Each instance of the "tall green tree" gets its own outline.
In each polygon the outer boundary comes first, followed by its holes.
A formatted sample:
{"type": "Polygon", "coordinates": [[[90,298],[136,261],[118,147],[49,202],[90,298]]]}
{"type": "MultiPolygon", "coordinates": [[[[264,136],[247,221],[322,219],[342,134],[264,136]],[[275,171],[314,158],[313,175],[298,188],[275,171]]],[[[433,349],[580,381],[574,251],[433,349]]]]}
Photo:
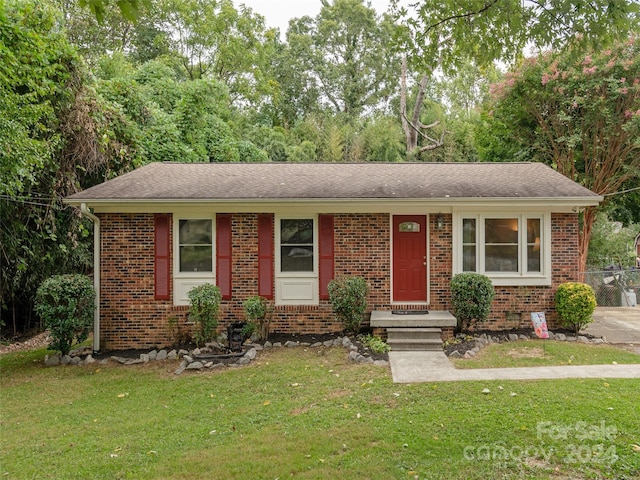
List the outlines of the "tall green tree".
{"type": "Polygon", "coordinates": [[[298,91],[305,89],[312,92],[319,101],[333,112],[358,116],[368,109],[382,107],[397,87],[393,70],[394,54],[390,48],[394,24],[388,17],[379,17],[374,9],[364,4],[362,0],[323,0],[320,12],[316,18],[304,17],[291,21],[286,39],[292,54],[288,58],[294,62],[293,67],[299,75],[294,81],[298,86],[298,91]]]}
{"type": "MultiPolygon", "coordinates": [[[[417,147],[418,131],[429,131],[428,125],[419,125],[420,110],[422,106],[423,91],[432,80],[434,71],[441,70],[447,75],[471,61],[480,68],[499,59],[509,62],[519,59],[527,45],[542,48],[564,49],[570,46],[573,51],[591,46],[602,47],[638,28],[639,4],[633,0],[543,0],[539,1],[503,0],[448,0],[441,2],[423,0],[413,3],[408,7],[402,6],[398,0],[392,0],[392,8],[400,27],[397,31],[398,45],[407,56],[409,68],[419,73],[418,83],[420,91],[413,109],[406,105],[406,88],[400,93],[405,99],[401,111],[407,143],[407,154],[411,156],[417,147]]],[[[402,78],[407,78],[405,70],[402,78]]]]}
{"type": "MultiPolygon", "coordinates": [[[[500,150],[494,157],[501,155],[545,162],[566,176],[605,197],[602,207],[610,201],[610,195],[622,189],[623,185],[640,185],[640,42],[633,37],[627,41],[593,53],[577,57],[571,51],[559,56],[549,53],[525,61],[521,67],[508,75],[505,80],[494,87],[495,101],[489,108],[502,136],[500,150]]],[[[585,271],[589,244],[597,211],[597,207],[587,207],[584,211],[579,246],[582,271],[585,271]]]]}
{"type": "Polygon", "coordinates": [[[262,96],[270,94],[271,85],[267,73],[270,59],[269,52],[264,50],[271,48],[273,37],[277,34],[274,30],[266,28],[264,18],[243,5],[238,10],[234,6],[232,0],[160,0],[158,4],[159,10],[157,14],[158,24],[163,31],[170,33],[172,50],[179,56],[181,65],[190,80],[209,78],[220,81],[228,87],[232,102],[259,102],[262,96]]]}

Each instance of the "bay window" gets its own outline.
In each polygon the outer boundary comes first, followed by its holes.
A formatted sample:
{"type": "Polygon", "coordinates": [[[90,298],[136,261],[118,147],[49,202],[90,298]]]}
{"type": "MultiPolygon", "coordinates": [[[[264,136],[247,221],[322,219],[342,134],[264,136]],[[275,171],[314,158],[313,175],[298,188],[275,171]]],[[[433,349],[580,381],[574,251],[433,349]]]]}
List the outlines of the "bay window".
{"type": "Polygon", "coordinates": [[[495,285],[550,285],[550,219],[548,214],[488,214],[457,214],[455,237],[454,273],[471,272],[481,273],[491,277],[495,285]]]}

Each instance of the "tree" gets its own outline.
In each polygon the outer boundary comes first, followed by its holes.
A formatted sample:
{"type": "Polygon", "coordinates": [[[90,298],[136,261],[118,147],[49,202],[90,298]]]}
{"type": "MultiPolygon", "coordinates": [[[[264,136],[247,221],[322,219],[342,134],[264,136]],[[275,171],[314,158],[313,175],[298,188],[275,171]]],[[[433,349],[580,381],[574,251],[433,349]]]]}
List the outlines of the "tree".
{"type": "MultiPolygon", "coordinates": [[[[407,155],[412,156],[417,146],[416,138],[419,130],[426,131],[417,121],[424,92],[435,71],[439,69],[447,75],[472,61],[480,68],[498,59],[512,61],[520,58],[526,45],[530,44],[538,48],[554,47],[560,49],[572,45],[574,51],[581,47],[607,45],[612,39],[624,37],[638,25],[639,5],[633,0],[599,0],[591,2],[579,0],[450,0],[439,2],[421,0],[408,7],[401,7],[398,0],[392,0],[392,10],[400,26],[397,32],[398,45],[406,55],[411,67],[420,73],[419,91],[412,115],[408,115],[405,102],[400,114],[407,122],[404,127],[407,143],[407,155]]],[[[435,147],[439,146],[438,139],[432,138],[430,142],[435,147]]]]}
{"type": "Polygon", "coordinates": [[[273,29],[266,29],[263,17],[243,5],[238,11],[231,0],[163,0],[157,4],[159,9],[157,25],[163,32],[170,32],[170,41],[173,52],[179,56],[181,66],[190,80],[201,79],[212,79],[223,82],[228,88],[232,102],[258,102],[261,96],[270,93],[270,79],[266,74],[270,58],[268,49],[273,45],[269,40],[277,34],[273,29]]]}
{"type": "MultiPolygon", "coordinates": [[[[640,41],[632,38],[612,47],[578,58],[570,51],[562,55],[550,53],[529,60],[494,87],[495,103],[489,107],[503,134],[502,142],[510,146],[506,151],[530,160],[542,161],[551,165],[561,173],[604,197],[603,207],[610,201],[609,195],[618,191],[628,182],[637,184],[640,175],[640,41]]],[[[585,271],[589,245],[598,207],[588,207],[583,210],[579,246],[581,272],[585,271]]]]}
{"type": "Polygon", "coordinates": [[[301,73],[297,81],[297,91],[304,89],[311,92],[327,107],[334,112],[357,116],[367,109],[382,105],[393,92],[392,69],[394,55],[389,47],[392,36],[392,23],[390,17],[379,18],[373,8],[364,5],[362,0],[323,0],[321,10],[316,18],[302,17],[291,22],[287,34],[287,40],[290,50],[296,54],[288,57],[298,59],[294,70],[301,73]],[[302,88],[303,81],[312,86],[302,88]]]}

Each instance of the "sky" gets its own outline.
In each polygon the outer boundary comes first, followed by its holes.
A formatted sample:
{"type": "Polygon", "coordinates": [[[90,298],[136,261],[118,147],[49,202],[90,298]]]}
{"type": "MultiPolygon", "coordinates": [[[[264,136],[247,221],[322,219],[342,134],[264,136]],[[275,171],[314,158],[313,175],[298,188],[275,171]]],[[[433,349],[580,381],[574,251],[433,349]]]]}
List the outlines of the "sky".
{"type": "MultiPolygon", "coordinates": [[[[267,26],[279,28],[283,37],[286,32],[289,19],[301,17],[306,15],[314,17],[318,14],[321,8],[321,0],[235,0],[234,4],[237,8],[241,3],[250,8],[256,13],[258,13],[265,17],[267,26]]],[[[370,4],[380,14],[387,10],[389,6],[389,0],[370,0],[370,4]]]]}

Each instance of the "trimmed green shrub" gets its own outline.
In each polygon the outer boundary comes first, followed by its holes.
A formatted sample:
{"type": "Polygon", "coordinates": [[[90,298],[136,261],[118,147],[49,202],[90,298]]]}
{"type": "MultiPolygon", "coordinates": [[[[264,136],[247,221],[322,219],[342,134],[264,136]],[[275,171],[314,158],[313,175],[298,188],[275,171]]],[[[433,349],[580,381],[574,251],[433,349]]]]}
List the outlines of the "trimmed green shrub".
{"type": "Polygon", "coordinates": [[[91,279],[84,275],[60,275],[51,277],[43,282],[37,290],[35,302],[35,309],[42,319],[45,327],[49,330],[52,339],[48,349],[60,351],[64,355],[68,354],[74,342],[81,343],[88,338],[94,320],[93,316],[95,308],[95,294],[91,279]]]}
{"type": "Polygon", "coordinates": [[[457,318],[459,327],[464,329],[470,327],[476,323],[486,321],[489,315],[492,302],[495,296],[495,290],[490,279],[485,275],[474,273],[463,273],[454,275],[450,283],[454,316],[457,318]]]}
{"type": "Polygon", "coordinates": [[[367,307],[367,302],[366,298],[369,291],[369,288],[364,278],[357,276],[349,276],[330,281],[328,285],[328,292],[333,311],[337,318],[343,324],[345,332],[352,333],[357,333],[367,307]]]}
{"type": "Polygon", "coordinates": [[[220,306],[222,298],[219,288],[212,284],[207,283],[194,287],[188,293],[191,305],[190,314],[190,318],[195,324],[194,339],[198,347],[207,342],[214,340],[218,323],[218,318],[220,306]]]}
{"type": "Polygon", "coordinates": [[[593,288],[586,284],[578,282],[569,282],[559,285],[555,295],[555,307],[561,321],[562,325],[568,328],[573,328],[576,334],[585,326],[592,322],[592,315],[596,306],[596,297],[593,288]]]}
{"type": "Polygon", "coordinates": [[[248,339],[257,329],[261,340],[267,339],[269,331],[269,320],[266,316],[271,312],[265,297],[255,295],[248,298],[243,304],[244,311],[248,322],[246,328],[247,335],[246,336],[248,339]]]}
{"type": "Polygon", "coordinates": [[[389,345],[380,338],[380,337],[369,334],[365,335],[358,336],[358,340],[365,346],[374,354],[380,354],[389,353],[390,349],[389,345]]]}

